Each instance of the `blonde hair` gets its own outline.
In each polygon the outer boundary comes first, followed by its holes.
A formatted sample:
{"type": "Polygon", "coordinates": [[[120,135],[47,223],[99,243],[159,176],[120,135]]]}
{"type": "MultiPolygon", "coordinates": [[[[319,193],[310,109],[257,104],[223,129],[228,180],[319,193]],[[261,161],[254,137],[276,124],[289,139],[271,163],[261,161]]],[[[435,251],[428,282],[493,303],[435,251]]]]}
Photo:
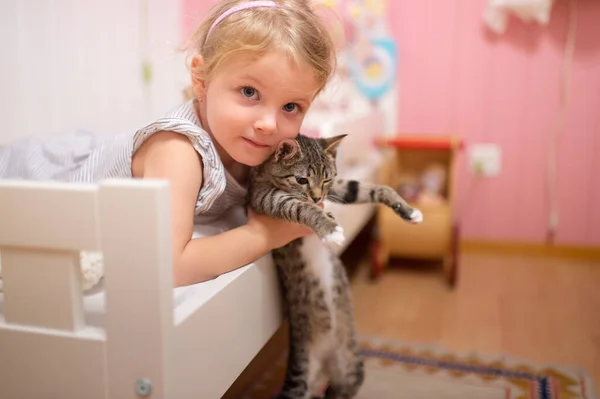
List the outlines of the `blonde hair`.
{"type": "Polygon", "coordinates": [[[194,33],[188,44],[187,49],[199,54],[203,57],[202,71],[205,80],[209,80],[218,67],[231,56],[243,53],[253,56],[259,56],[270,51],[278,51],[288,55],[296,65],[306,65],[312,69],[319,84],[318,93],[324,88],[336,69],[336,60],[335,47],[326,27],[310,4],[312,0],[275,0],[279,7],[257,7],[245,9],[232,13],[217,24],[207,37],[209,29],[218,17],[231,8],[249,0],[220,0],[210,11],[205,19],[194,33]]]}

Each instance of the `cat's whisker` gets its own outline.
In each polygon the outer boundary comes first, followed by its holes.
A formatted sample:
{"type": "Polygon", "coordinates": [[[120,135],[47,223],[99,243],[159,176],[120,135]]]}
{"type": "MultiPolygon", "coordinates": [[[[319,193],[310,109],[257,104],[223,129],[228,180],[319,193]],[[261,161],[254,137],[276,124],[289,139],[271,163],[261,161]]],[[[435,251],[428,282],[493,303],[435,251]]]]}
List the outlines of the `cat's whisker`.
{"type": "Polygon", "coordinates": [[[344,204],[345,204],[349,203],[342,198],[338,196],[332,195],[331,194],[327,196],[327,199],[332,200],[337,203],[344,204]]]}

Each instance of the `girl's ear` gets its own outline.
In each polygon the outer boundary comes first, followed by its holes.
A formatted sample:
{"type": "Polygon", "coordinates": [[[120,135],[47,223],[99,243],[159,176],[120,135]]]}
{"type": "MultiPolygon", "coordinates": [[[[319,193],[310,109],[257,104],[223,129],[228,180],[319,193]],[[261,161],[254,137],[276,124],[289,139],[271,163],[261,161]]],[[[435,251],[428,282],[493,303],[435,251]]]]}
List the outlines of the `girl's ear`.
{"type": "Polygon", "coordinates": [[[298,144],[296,140],[290,139],[285,139],[280,142],[276,151],[275,156],[275,162],[288,162],[292,160],[301,155],[301,151],[298,144]]]}
{"type": "Polygon", "coordinates": [[[206,91],[206,83],[204,71],[204,62],[203,58],[200,54],[196,54],[192,59],[191,64],[191,73],[192,87],[195,97],[199,99],[205,95],[206,91]]]}
{"type": "Polygon", "coordinates": [[[335,157],[337,153],[337,150],[343,138],[347,136],[347,134],[341,134],[343,135],[333,136],[335,137],[325,138],[319,139],[322,147],[328,152],[334,156],[335,157]]]}

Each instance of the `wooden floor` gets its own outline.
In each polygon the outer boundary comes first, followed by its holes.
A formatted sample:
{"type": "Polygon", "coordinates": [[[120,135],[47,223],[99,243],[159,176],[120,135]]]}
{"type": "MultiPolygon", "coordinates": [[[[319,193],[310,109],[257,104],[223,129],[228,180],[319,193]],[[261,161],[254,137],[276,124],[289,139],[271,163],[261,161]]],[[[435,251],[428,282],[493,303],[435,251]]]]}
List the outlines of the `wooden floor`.
{"type": "Polygon", "coordinates": [[[362,334],[369,334],[420,343],[440,345],[450,350],[494,354],[512,355],[543,364],[553,363],[585,368],[593,377],[596,388],[600,389],[600,262],[532,257],[463,253],[458,285],[454,291],[447,287],[439,271],[435,268],[398,266],[387,269],[377,283],[370,282],[366,274],[368,263],[364,262],[352,278],[352,284],[358,331],[362,334]]]}
{"type": "MultiPolygon", "coordinates": [[[[369,279],[369,259],[364,244],[350,246],[342,258],[348,267],[353,294],[358,334],[371,335],[422,344],[434,344],[455,352],[477,352],[482,354],[514,356],[541,365],[556,364],[586,369],[593,379],[596,390],[600,392],[600,262],[546,257],[463,252],[457,287],[453,290],[448,287],[438,267],[419,265],[398,265],[388,268],[376,283],[369,279]]],[[[246,369],[225,395],[226,399],[238,398],[248,385],[268,369],[287,347],[287,324],[284,324],[246,369]]]]}

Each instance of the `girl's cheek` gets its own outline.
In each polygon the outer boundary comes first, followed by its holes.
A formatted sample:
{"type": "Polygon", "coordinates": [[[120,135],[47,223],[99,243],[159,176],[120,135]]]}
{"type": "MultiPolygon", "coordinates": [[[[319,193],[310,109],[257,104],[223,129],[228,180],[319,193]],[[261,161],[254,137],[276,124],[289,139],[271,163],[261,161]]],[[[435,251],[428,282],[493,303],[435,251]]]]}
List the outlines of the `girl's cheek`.
{"type": "Polygon", "coordinates": [[[282,138],[285,139],[291,139],[295,138],[300,130],[301,125],[297,125],[295,124],[292,126],[286,126],[286,128],[282,130],[282,138]]]}

